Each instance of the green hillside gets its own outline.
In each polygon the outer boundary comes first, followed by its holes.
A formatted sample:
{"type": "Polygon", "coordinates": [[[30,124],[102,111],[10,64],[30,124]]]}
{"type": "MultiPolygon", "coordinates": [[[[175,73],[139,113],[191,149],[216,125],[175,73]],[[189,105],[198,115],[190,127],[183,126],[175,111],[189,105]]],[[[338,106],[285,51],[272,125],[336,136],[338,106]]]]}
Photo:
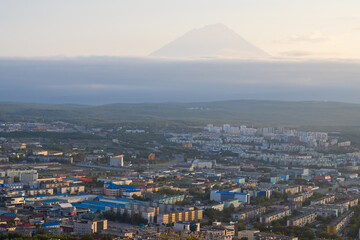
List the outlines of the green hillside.
{"type": "Polygon", "coordinates": [[[360,104],[355,104],[332,102],[293,102],[271,101],[245,100],[240,100],[236,101],[227,101],[200,103],[155,103],[133,104],[114,104],[98,106],[74,105],[50,105],[28,104],[16,104],[6,103],[0,104],[0,121],[19,120],[30,121],[34,120],[41,121],[63,120],[75,122],[80,122],[87,121],[95,123],[107,123],[129,121],[139,121],[143,122],[150,121],[170,120],[187,121],[243,123],[245,124],[299,126],[360,126],[360,104]]]}

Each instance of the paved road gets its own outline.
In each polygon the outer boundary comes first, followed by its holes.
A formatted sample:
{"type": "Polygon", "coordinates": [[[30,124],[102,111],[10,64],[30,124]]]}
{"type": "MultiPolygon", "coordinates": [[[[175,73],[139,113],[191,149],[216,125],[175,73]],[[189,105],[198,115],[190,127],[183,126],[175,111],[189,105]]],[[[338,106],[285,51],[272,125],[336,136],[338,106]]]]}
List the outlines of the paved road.
{"type": "Polygon", "coordinates": [[[339,186],[338,182],[336,182],[336,184],[330,187],[331,190],[329,192],[329,188],[318,188],[320,189],[316,190],[314,191],[317,192],[324,194],[331,193],[335,193],[339,186]]]}
{"type": "Polygon", "coordinates": [[[119,168],[107,166],[94,165],[80,164],[74,164],[77,166],[81,167],[92,168],[104,170],[119,171],[131,171],[130,169],[124,168],[119,168]]]}

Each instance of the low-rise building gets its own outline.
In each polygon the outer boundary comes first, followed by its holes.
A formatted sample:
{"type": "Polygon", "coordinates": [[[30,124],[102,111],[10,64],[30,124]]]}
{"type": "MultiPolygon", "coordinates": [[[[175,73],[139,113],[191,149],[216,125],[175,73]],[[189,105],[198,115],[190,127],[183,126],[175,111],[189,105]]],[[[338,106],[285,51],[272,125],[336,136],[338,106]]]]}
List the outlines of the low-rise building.
{"type": "Polygon", "coordinates": [[[288,199],[290,202],[303,202],[307,199],[311,197],[313,194],[313,192],[306,192],[304,193],[303,193],[299,195],[290,196],[288,199]]]}
{"type": "Polygon", "coordinates": [[[203,217],[203,210],[192,210],[188,211],[180,212],[175,212],[169,213],[159,214],[157,218],[157,223],[160,224],[167,224],[174,223],[180,221],[201,221],[203,217]]]}
{"type": "Polygon", "coordinates": [[[282,194],[283,193],[290,193],[291,195],[296,194],[302,191],[302,186],[287,186],[281,189],[282,194]]]}
{"type": "Polygon", "coordinates": [[[54,194],[54,190],[51,188],[47,189],[32,189],[26,190],[28,196],[46,195],[50,195],[54,194]]]}
{"type": "Polygon", "coordinates": [[[105,183],[104,188],[104,195],[112,197],[117,197],[122,196],[124,191],[131,190],[137,190],[137,188],[133,186],[125,185],[121,185],[115,184],[111,182],[107,182],[109,183],[105,183]]]}
{"type": "Polygon", "coordinates": [[[255,240],[255,234],[261,231],[257,230],[244,230],[237,232],[236,228],[235,227],[235,233],[234,235],[235,239],[241,239],[245,238],[249,240],[255,240]]]}
{"type": "Polygon", "coordinates": [[[19,183],[8,183],[0,184],[0,190],[4,190],[7,191],[12,190],[16,190],[23,189],[23,183],[17,182],[19,183]]]}
{"type": "Polygon", "coordinates": [[[328,195],[314,200],[312,200],[310,204],[313,205],[321,204],[325,204],[335,201],[335,195],[328,195]]]}
{"type": "Polygon", "coordinates": [[[316,212],[317,216],[328,217],[337,217],[343,213],[348,210],[348,207],[346,206],[335,204],[326,204],[322,205],[311,205],[303,208],[306,209],[306,210],[316,212]]]}
{"type": "MultiPolygon", "coordinates": [[[[136,214],[145,219],[150,223],[154,223],[154,219],[158,212],[158,207],[147,206],[144,202],[140,202],[128,199],[105,199],[105,198],[98,201],[94,201],[88,200],[81,203],[72,203],[72,205],[78,209],[88,209],[94,211],[98,210],[102,212],[106,211],[110,211],[114,213],[122,214],[126,213],[129,215],[134,215],[136,214]]],[[[185,220],[188,221],[190,220],[185,220]]]]}
{"type": "Polygon", "coordinates": [[[70,186],[70,182],[42,182],[40,186],[43,188],[52,188],[65,187],[70,186]]]}
{"type": "Polygon", "coordinates": [[[260,222],[263,223],[271,223],[273,221],[278,220],[287,216],[290,216],[291,214],[291,210],[289,209],[286,209],[282,210],[269,213],[260,217],[260,222]]]}
{"type": "Polygon", "coordinates": [[[250,202],[250,194],[246,193],[234,192],[228,192],[216,190],[212,190],[210,194],[210,200],[218,201],[220,202],[231,199],[237,199],[243,203],[245,204],[249,204],[250,202]]]}
{"type": "Polygon", "coordinates": [[[103,220],[85,220],[79,221],[74,223],[74,232],[78,234],[98,233],[99,233],[103,232],[102,231],[107,229],[107,220],[105,219],[103,220]]]}
{"type": "Polygon", "coordinates": [[[200,223],[190,222],[183,221],[179,221],[174,223],[174,229],[180,231],[192,231],[192,232],[196,231],[200,231],[200,223]]]}
{"type": "Polygon", "coordinates": [[[303,226],[309,223],[311,223],[315,221],[316,216],[317,216],[315,212],[308,212],[310,213],[305,213],[301,215],[295,217],[287,220],[287,226],[303,226]]]}
{"type": "Polygon", "coordinates": [[[327,227],[327,232],[330,233],[336,234],[340,232],[349,222],[354,213],[353,211],[348,211],[347,213],[339,217],[330,223],[327,227]]]}
{"type": "Polygon", "coordinates": [[[267,209],[272,210],[279,210],[277,211],[282,210],[289,209],[290,207],[286,205],[270,205],[272,206],[268,206],[267,209]]]}
{"type": "Polygon", "coordinates": [[[231,215],[233,220],[243,220],[243,221],[254,218],[260,215],[265,213],[266,212],[266,208],[261,206],[256,206],[258,207],[253,207],[249,209],[244,210],[238,213],[235,213],[231,215]]]}
{"type": "Polygon", "coordinates": [[[354,206],[358,205],[359,201],[359,198],[354,198],[352,199],[343,201],[339,203],[338,204],[346,206],[348,206],[348,208],[354,207],[354,206]]]}
{"type": "Polygon", "coordinates": [[[57,192],[60,194],[72,194],[81,193],[85,192],[85,186],[69,186],[67,187],[59,187],[57,188],[57,192]]]}

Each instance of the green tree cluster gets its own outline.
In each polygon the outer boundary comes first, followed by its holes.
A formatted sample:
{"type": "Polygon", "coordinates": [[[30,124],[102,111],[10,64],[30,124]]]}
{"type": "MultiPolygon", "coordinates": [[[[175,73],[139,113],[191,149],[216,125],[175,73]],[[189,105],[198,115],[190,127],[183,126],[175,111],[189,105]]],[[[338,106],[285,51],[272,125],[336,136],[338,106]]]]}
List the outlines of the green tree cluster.
{"type": "Polygon", "coordinates": [[[111,221],[115,221],[124,223],[128,223],[134,225],[147,224],[148,222],[148,221],[137,214],[135,214],[131,216],[127,213],[126,212],[122,214],[120,213],[115,213],[108,211],[107,211],[103,214],[105,218],[111,221]]]}
{"type": "Polygon", "coordinates": [[[255,229],[257,229],[263,232],[270,232],[283,235],[290,236],[298,237],[299,240],[310,240],[318,238],[323,239],[332,239],[341,240],[344,239],[338,236],[339,235],[325,233],[323,232],[315,232],[308,226],[301,227],[297,226],[288,226],[277,224],[270,226],[266,224],[258,222],[255,226],[255,229]]]}
{"type": "Polygon", "coordinates": [[[102,240],[110,240],[112,239],[109,235],[105,234],[87,234],[82,237],[75,237],[70,235],[60,234],[47,234],[39,232],[31,236],[20,233],[15,232],[11,232],[9,233],[0,235],[0,240],[48,240],[52,239],[69,240],[91,240],[95,239],[102,240]],[[96,235],[96,237],[92,236],[96,235]]]}
{"type": "Polygon", "coordinates": [[[231,221],[231,214],[234,213],[235,209],[236,208],[232,205],[229,206],[231,207],[226,208],[222,211],[210,208],[205,210],[204,213],[208,220],[207,224],[212,224],[212,222],[216,221],[227,222],[227,223],[231,221]]]}

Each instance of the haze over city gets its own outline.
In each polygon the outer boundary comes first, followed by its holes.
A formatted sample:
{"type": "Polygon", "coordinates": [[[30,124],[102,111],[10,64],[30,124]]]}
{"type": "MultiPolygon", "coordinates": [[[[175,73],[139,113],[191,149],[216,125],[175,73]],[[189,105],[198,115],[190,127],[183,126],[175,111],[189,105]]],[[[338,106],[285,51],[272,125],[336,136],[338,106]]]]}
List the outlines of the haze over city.
{"type": "Polygon", "coordinates": [[[360,0],[50,0],[0,0],[0,240],[235,240],[360,240],[360,0]]]}

